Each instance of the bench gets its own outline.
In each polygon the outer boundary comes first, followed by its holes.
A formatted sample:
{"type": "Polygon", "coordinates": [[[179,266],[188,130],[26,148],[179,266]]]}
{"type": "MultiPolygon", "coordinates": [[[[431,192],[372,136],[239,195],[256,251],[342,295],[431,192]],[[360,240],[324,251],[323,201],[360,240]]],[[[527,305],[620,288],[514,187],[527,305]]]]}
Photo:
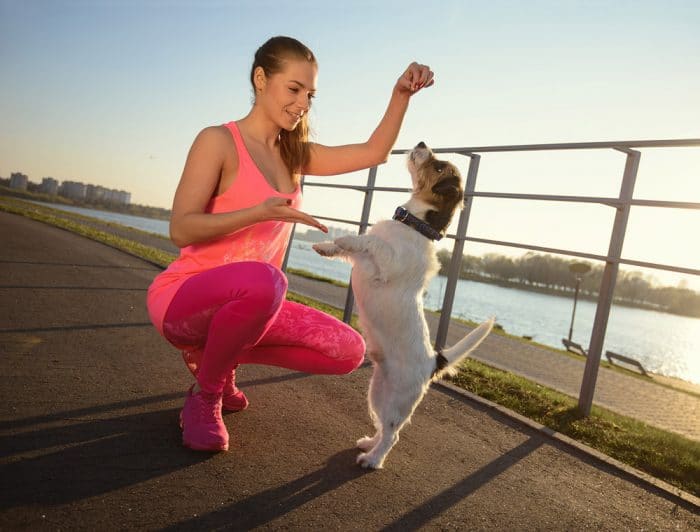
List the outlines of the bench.
{"type": "Polygon", "coordinates": [[[613,359],[617,360],[624,363],[634,366],[645,376],[649,376],[647,372],[644,368],[639,361],[631,358],[608,350],[605,354],[606,357],[610,363],[610,364],[614,364],[613,359]]]}
{"type": "Polygon", "coordinates": [[[587,353],[585,349],[581,345],[577,343],[564,338],[562,338],[562,342],[566,349],[568,351],[581,356],[587,357],[587,353]]]}

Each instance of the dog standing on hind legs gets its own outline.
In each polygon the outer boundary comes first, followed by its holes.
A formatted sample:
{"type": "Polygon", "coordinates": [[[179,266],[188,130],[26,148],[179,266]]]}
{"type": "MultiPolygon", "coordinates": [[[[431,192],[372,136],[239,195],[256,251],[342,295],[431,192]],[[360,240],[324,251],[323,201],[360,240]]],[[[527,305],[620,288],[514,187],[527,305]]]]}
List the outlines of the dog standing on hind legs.
{"type": "Polygon", "coordinates": [[[430,279],[438,272],[439,266],[433,241],[441,238],[449,225],[454,213],[462,204],[464,195],[460,173],[451,162],[438,160],[422,141],[408,155],[407,163],[414,187],[409,201],[397,209],[393,219],[379,222],[365,235],[340,237],[333,242],[316,243],[313,247],[320,255],[345,259],[353,263],[352,284],[359,313],[360,326],[365,337],[368,357],[373,361],[373,372],[368,393],[369,410],[376,432],[357,441],[357,445],[363,452],[357,456],[357,463],[366,468],[381,468],[388,453],[397,442],[401,428],[408,422],[433,380],[445,373],[455,373],[455,366],[481,343],[493,326],[493,318],[483,323],[452,347],[437,354],[433,349],[423,311],[422,297],[430,279]]]}

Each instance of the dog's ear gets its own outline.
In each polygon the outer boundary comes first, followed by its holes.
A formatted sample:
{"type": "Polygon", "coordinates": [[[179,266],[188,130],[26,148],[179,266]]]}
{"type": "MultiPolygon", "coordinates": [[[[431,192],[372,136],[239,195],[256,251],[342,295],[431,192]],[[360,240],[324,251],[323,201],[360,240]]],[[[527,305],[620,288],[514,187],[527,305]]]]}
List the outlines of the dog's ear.
{"type": "Polygon", "coordinates": [[[459,177],[452,175],[443,179],[433,186],[431,190],[434,194],[445,197],[447,199],[461,199],[462,193],[463,195],[460,185],[460,181],[459,177]]]}

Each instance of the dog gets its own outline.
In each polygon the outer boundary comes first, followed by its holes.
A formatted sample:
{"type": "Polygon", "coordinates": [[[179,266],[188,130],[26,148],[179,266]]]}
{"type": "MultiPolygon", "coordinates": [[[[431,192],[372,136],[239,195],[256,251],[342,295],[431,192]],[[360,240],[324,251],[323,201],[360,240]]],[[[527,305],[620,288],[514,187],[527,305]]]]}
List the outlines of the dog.
{"type": "Polygon", "coordinates": [[[356,442],[361,451],[356,462],[364,468],[381,469],[386,457],[399,438],[400,429],[408,422],[433,381],[446,373],[456,373],[455,366],[481,343],[493,328],[494,318],[483,323],[452,347],[436,354],[431,345],[429,331],[424,315],[422,298],[429,281],[440,270],[433,241],[443,237],[456,210],[462,206],[464,195],[459,170],[450,162],[438,160],[428,146],[421,142],[408,154],[407,163],[413,186],[410,200],[397,209],[393,219],[380,221],[365,235],[340,237],[334,241],[315,244],[312,248],[322,256],[342,258],[353,264],[351,279],[357,305],[361,330],[365,338],[368,358],[372,361],[373,370],[368,393],[369,412],[376,431],[372,437],[366,436],[356,442]]]}

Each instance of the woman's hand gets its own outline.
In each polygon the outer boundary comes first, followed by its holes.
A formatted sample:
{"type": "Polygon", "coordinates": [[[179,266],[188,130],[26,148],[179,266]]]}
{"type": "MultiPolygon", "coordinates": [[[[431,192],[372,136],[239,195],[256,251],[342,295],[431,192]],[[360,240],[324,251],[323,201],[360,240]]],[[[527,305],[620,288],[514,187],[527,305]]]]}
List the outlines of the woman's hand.
{"type": "Polygon", "coordinates": [[[412,95],[424,88],[431,87],[434,83],[434,74],[427,65],[421,65],[413,61],[397,81],[395,90],[412,95]]]}
{"type": "Polygon", "coordinates": [[[259,205],[264,220],[274,220],[295,223],[302,223],[317,228],[326,234],[328,231],[327,227],[308,214],[291,207],[291,200],[278,197],[270,197],[259,205]]]}

